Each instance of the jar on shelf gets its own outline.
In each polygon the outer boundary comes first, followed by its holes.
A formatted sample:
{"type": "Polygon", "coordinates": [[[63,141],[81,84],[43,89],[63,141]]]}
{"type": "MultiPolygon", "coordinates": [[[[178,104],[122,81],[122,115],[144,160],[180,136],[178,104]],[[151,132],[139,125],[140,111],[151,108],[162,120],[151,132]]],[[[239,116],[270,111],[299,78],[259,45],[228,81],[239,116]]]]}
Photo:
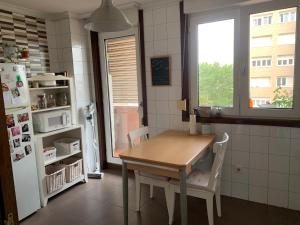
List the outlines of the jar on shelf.
{"type": "Polygon", "coordinates": [[[47,107],[49,108],[56,107],[56,99],[54,94],[48,94],[47,97],[47,107]]]}
{"type": "Polygon", "coordinates": [[[47,108],[47,102],[46,95],[45,93],[41,95],[39,95],[37,96],[38,102],[38,107],[39,109],[43,109],[47,108]]]}
{"type": "Polygon", "coordinates": [[[57,102],[59,106],[67,106],[68,104],[68,98],[67,93],[63,92],[62,93],[58,93],[57,96],[57,102]]]}

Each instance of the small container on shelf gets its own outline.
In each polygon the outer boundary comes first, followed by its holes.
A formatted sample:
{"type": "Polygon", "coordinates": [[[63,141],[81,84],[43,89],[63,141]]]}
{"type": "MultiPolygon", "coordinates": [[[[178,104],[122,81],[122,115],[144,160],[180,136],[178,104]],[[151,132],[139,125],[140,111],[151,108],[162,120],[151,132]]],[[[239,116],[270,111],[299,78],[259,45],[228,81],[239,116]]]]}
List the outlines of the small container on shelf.
{"type": "Polygon", "coordinates": [[[47,147],[43,149],[44,161],[46,162],[52,160],[56,158],[56,151],[57,151],[55,147],[47,147]]]}
{"type": "Polygon", "coordinates": [[[47,97],[47,108],[57,107],[56,106],[56,99],[54,95],[55,94],[48,94],[47,97]]]}
{"type": "Polygon", "coordinates": [[[75,157],[71,157],[64,160],[63,163],[65,166],[65,170],[66,182],[68,183],[72,182],[81,176],[82,176],[83,172],[82,165],[83,165],[82,161],[83,162],[82,158],[75,157]]]}
{"type": "Polygon", "coordinates": [[[54,144],[57,150],[57,154],[60,155],[66,155],[71,154],[75,152],[80,150],[80,141],[79,139],[71,138],[64,138],[55,141],[54,144]]]}
{"type": "Polygon", "coordinates": [[[46,179],[47,193],[50,194],[60,189],[64,186],[66,182],[65,177],[65,169],[64,165],[50,165],[46,167],[46,179]]]}
{"type": "Polygon", "coordinates": [[[63,92],[62,93],[58,93],[57,96],[57,102],[58,106],[67,106],[68,104],[68,98],[67,93],[63,92]]]}
{"type": "Polygon", "coordinates": [[[44,94],[40,95],[37,96],[38,100],[38,108],[41,109],[46,109],[47,107],[47,100],[45,92],[44,94]]]}

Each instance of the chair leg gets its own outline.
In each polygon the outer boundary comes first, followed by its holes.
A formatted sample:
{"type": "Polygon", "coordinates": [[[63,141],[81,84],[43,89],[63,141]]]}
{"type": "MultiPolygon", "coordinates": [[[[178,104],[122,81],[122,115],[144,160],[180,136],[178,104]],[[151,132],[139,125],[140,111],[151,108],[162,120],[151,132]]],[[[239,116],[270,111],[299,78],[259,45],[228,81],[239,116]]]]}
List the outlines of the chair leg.
{"type": "Polygon", "coordinates": [[[136,170],[135,173],[135,186],[136,202],[136,211],[139,212],[140,210],[140,206],[141,190],[141,186],[138,172],[136,170]]]}
{"type": "Polygon", "coordinates": [[[213,210],[213,195],[210,196],[206,198],[207,209],[208,219],[209,225],[214,225],[213,210]]]}
{"type": "Polygon", "coordinates": [[[216,201],[217,211],[218,217],[221,217],[221,200],[220,191],[220,187],[217,187],[215,195],[216,201]]]}
{"type": "Polygon", "coordinates": [[[151,182],[150,187],[150,198],[153,199],[153,184],[151,182]]]}
{"type": "Polygon", "coordinates": [[[168,203],[168,207],[169,221],[169,225],[173,224],[174,217],[175,201],[175,189],[174,185],[170,184],[169,189],[169,194],[168,199],[169,197],[168,203]]]}

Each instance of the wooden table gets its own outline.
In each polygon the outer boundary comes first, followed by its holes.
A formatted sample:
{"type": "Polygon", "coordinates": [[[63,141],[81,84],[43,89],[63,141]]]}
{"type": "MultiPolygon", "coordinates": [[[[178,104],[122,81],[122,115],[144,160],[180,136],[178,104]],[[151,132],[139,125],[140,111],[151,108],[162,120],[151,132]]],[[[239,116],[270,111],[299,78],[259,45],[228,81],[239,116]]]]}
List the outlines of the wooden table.
{"type": "Polygon", "coordinates": [[[123,188],[124,225],[128,225],[128,169],[132,169],[156,175],[180,179],[180,195],[181,217],[181,221],[182,225],[188,225],[187,212],[187,198],[186,191],[187,193],[186,177],[191,171],[192,166],[198,159],[202,157],[206,150],[212,143],[214,139],[214,135],[195,135],[191,136],[186,132],[169,130],[153,138],[146,142],[144,142],[133,148],[122,152],[119,156],[122,160],[123,188]]]}

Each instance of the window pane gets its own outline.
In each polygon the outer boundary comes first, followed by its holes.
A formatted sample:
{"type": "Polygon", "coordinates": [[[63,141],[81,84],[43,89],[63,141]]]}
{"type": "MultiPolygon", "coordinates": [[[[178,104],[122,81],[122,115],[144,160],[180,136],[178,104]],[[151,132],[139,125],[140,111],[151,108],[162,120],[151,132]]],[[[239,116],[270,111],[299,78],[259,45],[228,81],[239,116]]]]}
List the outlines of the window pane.
{"type": "Polygon", "coordinates": [[[198,99],[199,106],[210,106],[233,107],[233,75],[234,53],[234,19],[226,20],[216,22],[201,24],[198,25],[198,75],[199,87],[198,85],[199,101],[198,99]]]}
{"type": "Polygon", "coordinates": [[[250,100],[249,107],[270,108],[293,108],[294,75],[294,63],[296,32],[296,16],[297,8],[288,8],[290,9],[277,10],[256,14],[250,14],[250,24],[253,18],[268,16],[271,16],[273,22],[267,26],[250,26],[250,63],[255,58],[261,60],[257,60],[255,68],[249,67],[250,80],[249,84],[250,94],[250,100]],[[276,61],[278,63],[272,63],[272,60],[276,61]]]}

